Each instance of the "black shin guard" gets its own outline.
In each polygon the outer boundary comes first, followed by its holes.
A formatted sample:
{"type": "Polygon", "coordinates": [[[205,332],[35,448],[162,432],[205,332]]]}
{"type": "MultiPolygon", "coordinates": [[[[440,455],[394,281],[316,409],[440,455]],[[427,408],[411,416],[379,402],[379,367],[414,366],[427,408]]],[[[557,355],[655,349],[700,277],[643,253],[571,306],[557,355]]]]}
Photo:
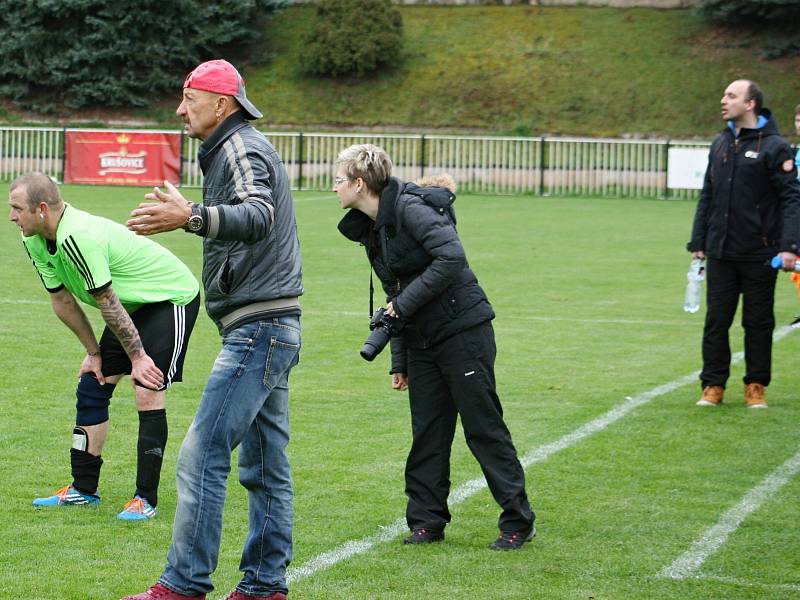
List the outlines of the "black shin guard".
{"type": "Polygon", "coordinates": [[[168,427],[165,409],[138,412],[140,421],[138,441],[136,494],[145,499],[155,508],[158,501],[157,495],[164,452],[168,436],[168,427]]]}
{"type": "Polygon", "coordinates": [[[71,466],[73,481],[72,486],[81,493],[92,495],[97,493],[100,471],[103,461],[101,456],[95,456],[83,450],[79,450],[75,448],[71,448],[71,466]]]}

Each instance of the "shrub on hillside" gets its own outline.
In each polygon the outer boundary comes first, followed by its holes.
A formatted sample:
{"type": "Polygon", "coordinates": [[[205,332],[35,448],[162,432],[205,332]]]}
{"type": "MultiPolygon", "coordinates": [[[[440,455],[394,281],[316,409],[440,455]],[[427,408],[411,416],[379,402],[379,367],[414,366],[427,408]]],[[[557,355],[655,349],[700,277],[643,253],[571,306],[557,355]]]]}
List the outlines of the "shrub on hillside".
{"type": "Polygon", "coordinates": [[[775,34],[773,42],[762,50],[762,55],[768,58],[776,58],[781,56],[800,55],[800,31],[797,26],[800,21],[800,3],[796,0],[704,0],[701,6],[701,13],[711,20],[723,23],[737,28],[753,30],[767,28],[772,30],[775,34]]]}
{"type": "Polygon", "coordinates": [[[133,0],[108,2],[100,0],[0,0],[0,94],[16,100],[18,105],[47,110],[61,104],[74,108],[93,105],[126,107],[151,105],[154,97],[166,93],[174,93],[181,82],[181,76],[198,62],[216,56],[223,47],[253,41],[263,30],[261,18],[279,0],[222,0],[215,2],[200,0],[133,0]]]}
{"type": "Polygon", "coordinates": [[[402,18],[398,9],[388,0],[319,0],[316,7],[315,20],[306,38],[300,58],[300,70],[305,74],[315,76],[351,76],[362,77],[376,71],[380,66],[398,62],[402,48],[402,18]]]}

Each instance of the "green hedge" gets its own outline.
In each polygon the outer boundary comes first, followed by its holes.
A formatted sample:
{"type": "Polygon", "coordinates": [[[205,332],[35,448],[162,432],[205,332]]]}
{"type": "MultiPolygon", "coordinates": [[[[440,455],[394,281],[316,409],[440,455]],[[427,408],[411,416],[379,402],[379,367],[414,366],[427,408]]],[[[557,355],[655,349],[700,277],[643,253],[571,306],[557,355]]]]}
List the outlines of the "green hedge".
{"type": "Polygon", "coordinates": [[[745,30],[771,29],[775,34],[771,42],[762,49],[761,55],[766,58],[777,58],[783,56],[800,55],[800,1],[796,0],[705,0],[701,6],[702,14],[711,20],[727,24],[745,30]]]}
{"type": "Polygon", "coordinates": [[[402,47],[402,18],[398,9],[388,0],[320,0],[316,6],[314,22],[304,42],[304,46],[300,56],[299,68],[302,73],[313,76],[349,76],[362,77],[374,72],[384,65],[396,65],[400,59],[402,47]]]}
{"type": "Polygon", "coordinates": [[[62,104],[70,108],[89,106],[135,107],[153,105],[153,95],[175,89],[181,76],[200,61],[214,57],[224,50],[259,39],[263,28],[262,16],[275,7],[276,0],[224,0],[213,2],[202,0],[131,0],[110,2],[102,0],[0,0],[0,69],[0,94],[15,100],[18,105],[50,113],[62,104]]]}

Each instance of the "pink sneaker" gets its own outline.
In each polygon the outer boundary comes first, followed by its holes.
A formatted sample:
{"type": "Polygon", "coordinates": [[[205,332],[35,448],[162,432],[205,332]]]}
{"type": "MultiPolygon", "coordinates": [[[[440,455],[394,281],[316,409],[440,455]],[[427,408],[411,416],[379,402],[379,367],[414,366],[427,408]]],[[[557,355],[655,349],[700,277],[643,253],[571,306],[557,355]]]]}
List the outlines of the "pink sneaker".
{"type": "Polygon", "coordinates": [[[189,599],[200,600],[205,600],[205,594],[189,596],[179,594],[171,590],[159,583],[157,583],[146,591],[140,594],[125,597],[121,600],[185,600],[189,599]]]}

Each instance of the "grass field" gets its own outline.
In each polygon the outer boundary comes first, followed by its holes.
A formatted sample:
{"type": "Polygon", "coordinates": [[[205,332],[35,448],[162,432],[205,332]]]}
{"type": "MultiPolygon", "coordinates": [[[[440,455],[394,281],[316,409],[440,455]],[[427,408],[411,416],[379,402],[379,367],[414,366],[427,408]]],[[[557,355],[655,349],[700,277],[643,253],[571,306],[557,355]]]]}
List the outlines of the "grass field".
{"type": "MultiPolygon", "coordinates": [[[[341,212],[333,194],[299,193],[296,198],[304,265],[303,356],[292,376],[292,459],[296,490],[295,556],[291,569],[291,599],[419,599],[621,599],[796,598],[800,593],[800,497],[797,370],[798,334],[784,329],[800,308],[792,285],[780,276],[776,304],[779,341],[775,343],[768,411],[749,411],[741,404],[741,362],[733,368],[727,403],[716,410],[696,407],[702,313],[687,315],[681,309],[688,255],[684,250],[694,206],[688,201],[462,196],[457,201],[459,226],[470,260],[496,309],[498,387],[516,446],[527,467],[528,491],[538,515],[538,537],[518,553],[493,553],[486,548],[496,535],[497,506],[480,482],[480,472],[459,433],[452,449],[453,517],[445,543],[422,548],[402,546],[397,524],[404,514],[403,463],[411,439],[407,398],[389,388],[387,355],[368,365],[357,354],[367,333],[368,269],[363,252],[335,231],[341,212]]],[[[0,304],[0,537],[0,598],[112,600],[152,585],[164,566],[175,503],[174,468],[176,454],[219,346],[217,331],[202,313],[192,339],[183,381],[168,394],[170,429],[158,518],[136,526],[113,519],[133,490],[136,421],[130,388],[122,384],[115,399],[101,482],[102,504],[96,509],[33,511],[30,499],[67,483],[75,376],[83,349],[55,316],[10,222],[0,232],[0,269],[4,273],[0,304]]],[[[247,528],[246,498],[233,474],[229,488],[221,555],[210,600],[222,599],[238,580],[239,553],[247,528]]],[[[145,190],[65,186],[65,199],[85,209],[122,221],[145,190]]],[[[200,241],[181,232],[158,238],[199,273],[200,241]]],[[[732,336],[734,351],[742,348],[738,322],[732,336]]]]}

